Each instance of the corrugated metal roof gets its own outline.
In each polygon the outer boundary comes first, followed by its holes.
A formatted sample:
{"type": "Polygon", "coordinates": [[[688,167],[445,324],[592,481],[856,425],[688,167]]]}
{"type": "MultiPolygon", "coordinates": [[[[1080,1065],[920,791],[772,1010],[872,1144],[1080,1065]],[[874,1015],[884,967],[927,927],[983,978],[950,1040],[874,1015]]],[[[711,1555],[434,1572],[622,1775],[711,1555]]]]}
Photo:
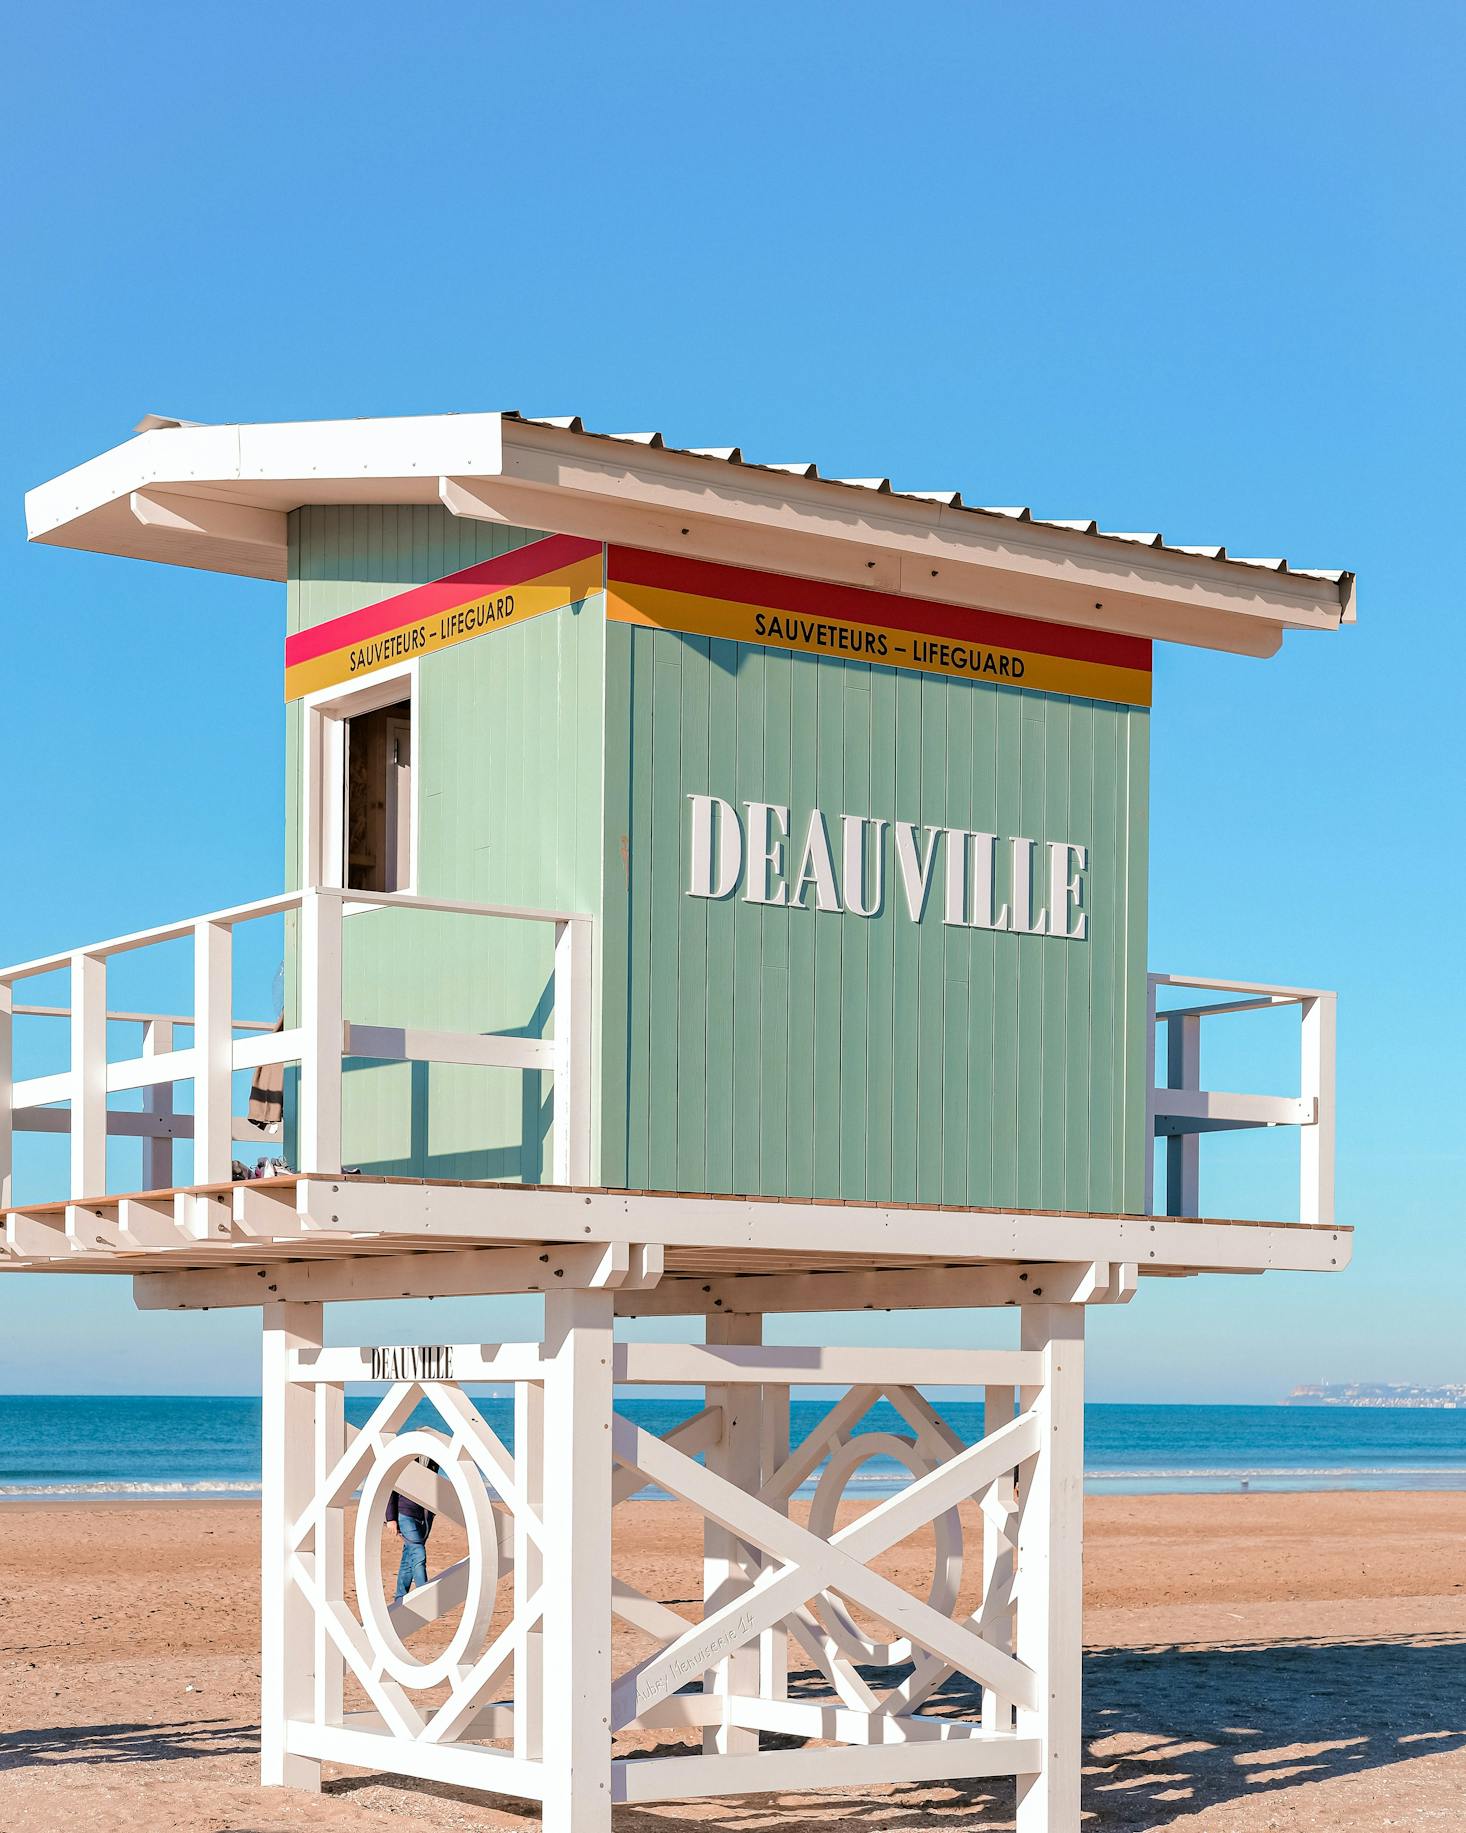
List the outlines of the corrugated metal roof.
{"type": "Polygon", "coordinates": [[[966,503],[960,490],[897,490],[888,477],[845,478],[823,477],[813,461],[764,462],[747,459],[739,446],[689,448],[670,446],[660,431],[613,433],[587,427],[580,416],[533,416],[505,408],[503,418],[595,438],[652,448],[750,469],[798,476],[841,489],[857,489],[935,504],[977,516],[997,518],[1237,565],[1336,584],[1352,577],[1350,570],[1300,567],[1280,557],[1252,557],[1230,553],[1225,546],[1169,542],[1159,532],[1134,532],[1103,529],[1093,519],[1059,519],[1040,517],[1028,506],[992,506],[966,503]]]}

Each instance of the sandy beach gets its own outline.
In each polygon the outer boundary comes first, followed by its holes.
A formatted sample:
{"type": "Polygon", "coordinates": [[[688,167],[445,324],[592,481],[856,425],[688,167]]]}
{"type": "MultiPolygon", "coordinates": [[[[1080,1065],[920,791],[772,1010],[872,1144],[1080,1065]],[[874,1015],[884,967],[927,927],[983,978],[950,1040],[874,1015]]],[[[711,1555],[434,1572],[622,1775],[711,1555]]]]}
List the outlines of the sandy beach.
{"type": "MultiPolygon", "coordinates": [[[[1086,1828],[1261,1833],[1268,1829],[1459,1829],[1466,1825],[1466,1494],[1329,1494],[1094,1499],[1087,1508],[1086,1828]]],[[[257,1788],[257,1518],[252,1504],[9,1505],[0,1514],[0,1825],[19,1831],[177,1828],[183,1833],[282,1833],[299,1828],[534,1828],[537,1818],[523,1803],[329,1769],[319,1798],[257,1788]]],[[[944,1785],[618,1809],[617,1833],[654,1833],[679,1824],[773,1833],[844,1827],[994,1831],[1012,1826],[1012,1784],[944,1785]]],[[[617,1564],[636,1585],[673,1604],[698,1595],[700,1548],[690,1510],[668,1503],[629,1504],[617,1564]]],[[[929,1543],[915,1542],[886,1568],[918,1583],[929,1543]]],[[[432,1544],[435,1567],[453,1555],[447,1526],[432,1544]]]]}

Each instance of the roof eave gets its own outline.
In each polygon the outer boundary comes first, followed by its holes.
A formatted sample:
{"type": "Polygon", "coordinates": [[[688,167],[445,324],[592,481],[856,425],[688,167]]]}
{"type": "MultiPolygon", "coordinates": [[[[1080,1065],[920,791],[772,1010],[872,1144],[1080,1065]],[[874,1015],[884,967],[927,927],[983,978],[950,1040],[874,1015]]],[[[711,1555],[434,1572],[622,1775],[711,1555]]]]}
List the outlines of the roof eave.
{"type": "Polygon", "coordinates": [[[961,506],[702,454],[491,413],[393,419],[151,429],[27,494],[27,523],[32,541],[268,579],[287,577],[287,511],[307,503],[442,501],[455,513],[1017,614],[1044,617],[1238,653],[1271,655],[1287,629],[1332,629],[1354,618],[1353,576],[1315,577],[961,506]]]}

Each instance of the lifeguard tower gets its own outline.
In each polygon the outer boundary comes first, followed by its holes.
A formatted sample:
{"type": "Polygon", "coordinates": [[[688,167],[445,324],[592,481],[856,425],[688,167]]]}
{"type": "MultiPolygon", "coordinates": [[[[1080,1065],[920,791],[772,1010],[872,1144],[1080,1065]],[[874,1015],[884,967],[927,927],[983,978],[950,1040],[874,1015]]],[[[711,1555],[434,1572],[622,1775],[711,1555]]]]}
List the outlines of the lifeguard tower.
{"type": "Polygon", "coordinates": [[[1083,1342],[1087,1307],[1128,1302],[1148,1278],[1343,1268],[1351,1237],[1333,1218],[1333,994],[1147,972],[1147,773],[1152,644],[1163,640],[1266,658],[1290,631],[1332,630],[1353,619],[1353,578],[857,479],[509,413],[221,427],[149,417],[131,440],[30,493],[32,540],[285,583],[286,885],[253,903],[62,951],[0,972],[0,1152],[7,1269],[126,1274],[142,1308],[260,1306],[263,1316],[263,1780],[309,1789],[327,1760],[540,1800],[548,1833],[606,1833],[616,1802],[1013,1774],[1021,1833],[1066,1833],[1079,1823],[1083,1342]],[[541,1342],[323,1345],[323,1306],[343,1299],[542,1292],[541,1342]],[[1012,1306],[1016,1348],[764,1346],[767,1314],[1012,1306]],[[703,1608],[653,1599],[617,1573],[615,1509],[651,1483],[705,1517],[703,1608]],[[1198,1149],[1209,1131],[1295,1126],[1302,1175],[1267,1223],[1201,1216],[1198,1149]],[[1209,1089],[1200,1066],[1203,1029],[1278,1004],[1301,1016],[1298,1090],[1284,1097],[1209,1089]],[[461,1522],[469,1552],[398,1606],[383,1601],[378,1535],[393,1487],[461,1522]],[[109,1003],[108,966],[128,952],[191,944],[192,1009],[141,1012],[109,1003]],[[242,925],[283,917],[284,1011],[235,1011],[231,946],[242,925]],[[248,1084],[281,1064],[280,1175],[234,1181],[248,1084]],[[11,1135],[69,1134],[69,1189],[11,1191],[11,1135]],[[681,1384],[702,1404],[663,1438],[617,1410],[619,1387],[681,1384]],[[937,1546],[930,1594],[915,1597],[878,1569],[885,1550],[930,1525],[937,1546]],[[704,1343],[612,1342],[617,1316],[704,1319],[704,1343]],[[876,1454],[910,1472],[900,1492],[852,1512],[849,1479],[876,1454]],[[985,1435],[965,1443],[932,1387],[985,1398],[985,1435]],[[26,1034],[69,1030],[69,1066],[30,1074],[26,1034]],[[464,1388],[513,1387],[512,1450],[464,1388]],[[790,1438],[790,1394],[836,1393],[814,1430],[790,1438]],[[388,1385],[360,1431],[345,1424],[349,1384],[388,1385]],[[904,1430],[853,1430],[882,1397],[904,1430]]]}

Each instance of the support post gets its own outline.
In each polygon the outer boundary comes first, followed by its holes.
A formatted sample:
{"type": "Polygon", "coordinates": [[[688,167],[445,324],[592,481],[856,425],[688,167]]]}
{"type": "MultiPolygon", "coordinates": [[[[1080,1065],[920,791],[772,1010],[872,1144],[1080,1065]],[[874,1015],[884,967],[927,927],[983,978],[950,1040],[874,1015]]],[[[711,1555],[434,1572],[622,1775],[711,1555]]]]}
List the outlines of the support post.
{"type": "MultiPolygon", "coordinates": [[[[1200,1134],[1193,1132],[1167,1136],[1166,1143],[1166,1215],[1194,1217],[1200,1214],[1199,1181],[1200,1134]]],[[[1190,1016],[1170,1019],[1167,1025],[1168,1088],[1200,1090],[1200,1017],[1190,1016]]]]}
{"type": "MultiPolygon", "coordinates": [[[[762,1387],[741,1383],[706,1387],[706,1402],[723,1408],[723,1436],[706,1454],[707,1468],[752,1496],[760,1490],[762,1387]]],[[[709,1518],[704,1529],[704,1619],[711,1616],[755,1583],[761,1561],[733,1534],[709,1518]]],[[[761,1659],[760,1639],[724,1655],[704,1678],[704,1692],[723,1696],[756,1694],[759,1682],[761,1659]]],[[[757,1314],[714,1315],[706,1319],[705,1339],[708,1344],[754,1346],[762,1344],[762,1317],[757,1314]]],[[[704,1752],[723,1755],[757,1753],[759,1746],[758,1730],[730,1724],[725,1712],[724,1722],[704,1729],[704,1752]]]]}
{"type": "MultiPolygon", "coordinates": [[[[346,1451],[343,1384],[319,1384],[315,1389],[314,1469],[312,1487],[316,1494],[325,1488],[329,1475],[346,1451]]],[[[320,1726],[341,1726],[344,1718],[344,1657],[319,1617],[314,1626],[314,1720],[320,1726]]],[[[328,1606],[344,1603],[344,1505],[327,1508],[314,1534],[314,1553],[318,1583],[328,1606]]]]}
{"type": "Polygon", "coordinates": [[[232,1172],[232,931],[225,925],[202,922],[195,925],[194,1049],[195,1053],[193,1175],[194,1183],[229,1183],[232,1172]]]}
{"type": "MultiPolygon", "coordinates": [[[[517,1758],[538,1761],[543,1755],[544,1693],[544,1637],[542,1621],[526,1622],[526,1606],[543,1584],[544,1563],[538,1542],[529,1532],[521,1514],[514,1518],[514,1611],[519,1627],[514,1658],[514,1753],[517,1758]]],[[[521,1497],[534,1513],[544,1520],[545,1422],[545,1389],[542,1383],[522,1382],[515,1386],[515,1473],[521,1497]]]]}
{"type": "Polygon", "coordinates": [[[543,1716],[543,1833],[611,1833],[611,1548],[612,1458],[611,1449],[613,1292],[571,1289],[547,1294],[545,1302],[545,1393],[543,1695],[548,1707],[543,1716]]]}
{"type": "Polygon", "coordinates": [[[302,898],[300,930],[300,1005],[302,1033],[298,1153],[301,1170],[325,1175],[339,1174],[342,1168],[342,1060],[343,1038],[342,964],[342,897],[330,891],[314,890],[302,898]]]}
{"type": "MultiPolygon", "coordinates": [[[[170,1130],[174,1115],[174,1086],[170,1081],[151,1084],[143,1090],[143,1112],[161,1124],[157,1133],[144,1137],[142,1144],[142,1183],[144,1190],[169,1190],[174,1184],[174,1160],[173,1141],[170,1130]]],[[[174,1027],[171,1018],[158,1017],[147,1020],[143,1027],[142,1054],[147,1057],[170,1053],[174,1046],[174,1027]]]]}
{"type": "MultiPolygon", "coordinates": [[[[760,1403],[761,1483],[767,1483],[787,1461],[790,1454],[791,1408],[791,1388],[782,1384],[768,1384],[759,1388],[760,1403]]],[[[759,1695],[770,1700],[787,1698],[788,1660],[788,1633],[781,1623],[762,1631],[759,1643],[759,1695]]],[[[774,1504],[777,1512],[788,1515],[788,1504],[786,1499],[774,1504]]]]}
{"type": "Polygon", "coordinates": [[[1016,1833],[1077,1833],[1080,1823],[1082,1637],[1083,1370],[1084,1307],[1036,1304],[1022,1307],[1021,1347],[1044,1355],[1044,1383],[1037,1391],[1023,1389],[1023,1406],[1037,1411],[1042,1429],[1040,1451],[1020,1467],[1017,1571],[1018,1579],[1016,1655],[1037,1676],[1037,1705],[1017,1712],[1017,1733],[1041,1740],[1042,1769],[1018,1778],[1016,1833]]]}
{"type": "MultiPolygon", "coordinates": [[[[1011,1471],[995,1480],[983,1497],[981,1508],[983,1530],[981,1635],[1004,1653],[1013,1653],[1013,1611],[1011,1601],[1014,1578],[1013,1518],[1017,1507],[1014,1481],[1011,1471]]],[[[1014,1419],[1016,1394],[1012,1386],[988,1385],[985,1390],[983,1435],[990,1435],[1014,1419]]],[[[982,1721],[985,1732],[1010,1732],[1013,1727],[1013,1702],[984,1687],[982,1698],[982,1721]]]]}
{"type": "MultiPolygon", "coordinates": [[[[289,1576],[289,1530],[311,1500],[317,1453],[315,1426],[316,1387],[288,1379],[291,1351],[321,1347],[323,1307],[318,1303],[276,1303],[263,1306],[261,1481],[261,1784],[319,1791],[320,1761],[286,1753],[287,1725],[291,1719],[310,1719],[316,1701],[316,1640],[314,1613],[289,1576]]],[[[320,1535],[314,1557],[320,1560],[320,1535]]]]}
{"type": "Polygon", "coordinates": [[[70,1195],[75,1198],[103,1196],[106,1190],[107,1097],[106,960],[77,951],[71,960],[71,1084],[70,1195]]]}
{"type": "Polygon", "coordinates": [[[1336,994],[1328,991],[1302,1002],[1301,1096],[1315,1102],[1315,1124],[1300,1128],[1301,1179],[1300,1184],[1300,1221],[1327,1227],[1334,1222],[1336,994]]]}

